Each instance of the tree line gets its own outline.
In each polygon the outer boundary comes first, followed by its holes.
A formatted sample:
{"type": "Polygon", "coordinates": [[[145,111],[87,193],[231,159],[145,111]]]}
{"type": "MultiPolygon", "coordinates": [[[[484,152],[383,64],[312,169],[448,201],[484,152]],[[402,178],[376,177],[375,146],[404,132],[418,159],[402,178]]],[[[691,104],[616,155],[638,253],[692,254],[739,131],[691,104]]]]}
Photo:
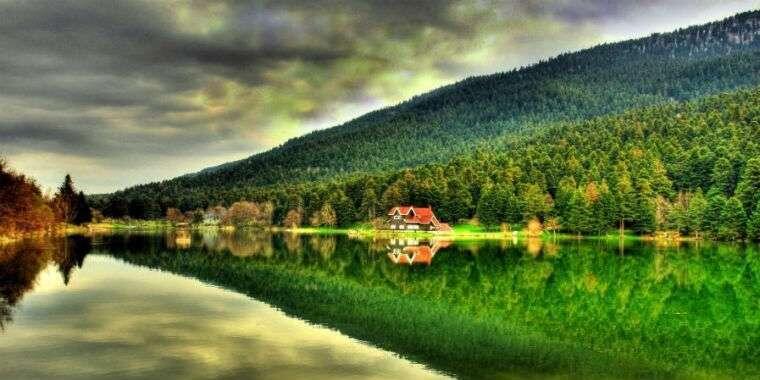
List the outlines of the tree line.
{"type": "Polygon", "coordinates": [[[92,211],[84,193],[75,191],[70,175],[66,175],[64,181],[53,196],[45,196],[34,180],[9,168],[6,162],[0,158],[0,236],[14,236],[26,233],[46,230],[60,223],[64,223],[80,225],[92,221],[92,211]]]}
{"type": "Polygon", "coordinates": [[[143,218],[148,214],[129,214],[129,210],[156,210],[157,215],[168,209],[203,210],[244,200],[268,205],[272,223],[292,225],[329,225],[344,226],[381,219],[390,207],[402,204],[433,206],[440,220],[454,222],[475,217],[482,225],[498,228],[501,224],[522,225],[535,220],[547,229],[582,234],[600,234],[620,228],[643,234],[664,231],[721,239],[757,239],[760,234],[760,127],[760,88],[754,88],[683,103],[674,102],[580,122],[560,123],[519,136],[509,135],[483,145],[472,154],[463,155],[444,164],[430,164],[411,169],[351,175],[332,180],[284,185],[190,189],[173,197],[164,194],[119,192],[100,200],[107,215],[143,218]],[[120,216],[110,213],[120,209],[120,216]]]}

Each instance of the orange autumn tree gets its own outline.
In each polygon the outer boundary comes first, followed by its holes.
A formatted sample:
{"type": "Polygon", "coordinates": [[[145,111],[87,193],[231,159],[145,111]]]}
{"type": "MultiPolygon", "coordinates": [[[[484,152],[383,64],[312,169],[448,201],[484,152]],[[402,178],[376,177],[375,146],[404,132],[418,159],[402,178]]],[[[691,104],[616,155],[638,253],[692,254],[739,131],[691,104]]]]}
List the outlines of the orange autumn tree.
{"type": "Polygon", "coordinates": [[[47,204],[38,186],[32,179],[8,169],[5,161],[0,158],[0,235],[14,235],[42,230],[52,225],[54,218],[53,212],[47,204]]]}

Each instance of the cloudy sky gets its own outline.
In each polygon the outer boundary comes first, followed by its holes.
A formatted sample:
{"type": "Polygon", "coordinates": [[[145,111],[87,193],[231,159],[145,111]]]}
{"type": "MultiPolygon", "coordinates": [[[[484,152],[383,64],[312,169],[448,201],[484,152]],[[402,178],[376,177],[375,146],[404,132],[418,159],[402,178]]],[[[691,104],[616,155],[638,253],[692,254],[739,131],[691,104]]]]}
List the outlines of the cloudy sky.
{"type": "Polygon", "coordinates": [[[503,71],[563,52],[719,19],[741,11],[760,7],[760,0],[620,0],[470,0],[319,0],[76,1],[0,0],[0,153],[15,168],[37,178],[43,187],[54,187],[68,171],[85,192],[104,192],[135,184],[167,178],[251,155],[277,145],[289,138],[345,121],[365,112],[472,75],[503,71]]]}

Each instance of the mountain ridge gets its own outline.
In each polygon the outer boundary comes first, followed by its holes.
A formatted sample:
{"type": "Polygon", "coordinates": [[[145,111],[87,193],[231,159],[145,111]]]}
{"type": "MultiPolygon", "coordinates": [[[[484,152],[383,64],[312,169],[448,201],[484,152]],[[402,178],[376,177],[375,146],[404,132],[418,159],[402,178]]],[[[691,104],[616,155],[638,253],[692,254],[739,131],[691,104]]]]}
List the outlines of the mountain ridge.
{"type": "MultiPolygon", "coordinates": [[[[506,72],[468,78],[412,98],[397,105],[373,111],[335,127],[317,131],[292,139],[271,150],[242,159],[169,180],[136,186],[116,193],[127,198],[142,196],[159,200],[162,209],[169,205],[185,203],[187,207],[204,206],[181,200],[195,192],[210,193],[230,193],[232,187],[242,195],[263,187],[327,180],[356,173],[392,171],[434,162],[445,162],[505,136],[560,121],[577,121],[675,100],[687,100],[760,84],[760,11],[750,11],[714,22],[632,40],[600,45],[572,53],[566,53],[530,66],[506,72]],[[410,143],[414,143],[415,152],[402,149],[410,143]]],[[[207,201],[227,203],[233,200],[218,196],[207,201]]]]}

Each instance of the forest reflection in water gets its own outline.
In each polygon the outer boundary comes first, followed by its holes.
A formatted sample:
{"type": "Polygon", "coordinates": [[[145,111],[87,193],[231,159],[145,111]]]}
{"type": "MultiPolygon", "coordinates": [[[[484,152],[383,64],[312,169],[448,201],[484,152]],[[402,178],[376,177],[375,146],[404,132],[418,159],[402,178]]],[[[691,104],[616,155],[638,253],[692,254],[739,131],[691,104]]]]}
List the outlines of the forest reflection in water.
{"type": "Polygon", "coordinates": [[[61,277],[61,281],[64,285],[68,284],[75,269],[83,266],[85,256],[92,250],[92,241],[89,237],[79,236],[73,236],[68,238],[47,240],[27,240],[17,243],[0,245],[0,330],[4,330],[8,323],[12,321],[12,311],[21,300],[25,293],[33,290],[39,274],[52,263],[61,277]]]}
{"type": "Polygon", "coordinates": [[[78,237],[41,244],[26,242],[22,249],[4,247],[0,259],[2,306],[5,329],[19,300],[34,287],[34,275],[51,262],[63,282],[72,278],[89,250],[135,264],[193,277],[261,299],[297,317],[322,324],[458,377],[500,376],[538,372],[584,378],[590,374],[605,377],[743,377],[759,375],[760,344],[760,256],[757,245],[696,243],[663,244],[635,241],[558,241],[535,239],[480,241],[461,241],[398,239],[351,239],[343,235],[273,234],[260,231],[174,231],[160,234],[125,233],[78,237]],[[398,330],[396,325],[415,325],[415,330],[398,330]]]}
{"type": "Polygon", "coordinates": [[[176,378],[254,378],[269,379],[292,378],[328,379],[336,378],[375,379],[415,378],[434,379],[446,376],[330,329],[308,323],[246,296],[201,283],[197,280],[129,264],[109,254],[112,238],[116,247],[150,252],[152,246],[167,250],[167,237],[159,235],[118,236],[73,237],[48,241],[37,240],[0,246],[0,293],[3,327],[0,337],[0,374],[7,379],[176,378]]]}

